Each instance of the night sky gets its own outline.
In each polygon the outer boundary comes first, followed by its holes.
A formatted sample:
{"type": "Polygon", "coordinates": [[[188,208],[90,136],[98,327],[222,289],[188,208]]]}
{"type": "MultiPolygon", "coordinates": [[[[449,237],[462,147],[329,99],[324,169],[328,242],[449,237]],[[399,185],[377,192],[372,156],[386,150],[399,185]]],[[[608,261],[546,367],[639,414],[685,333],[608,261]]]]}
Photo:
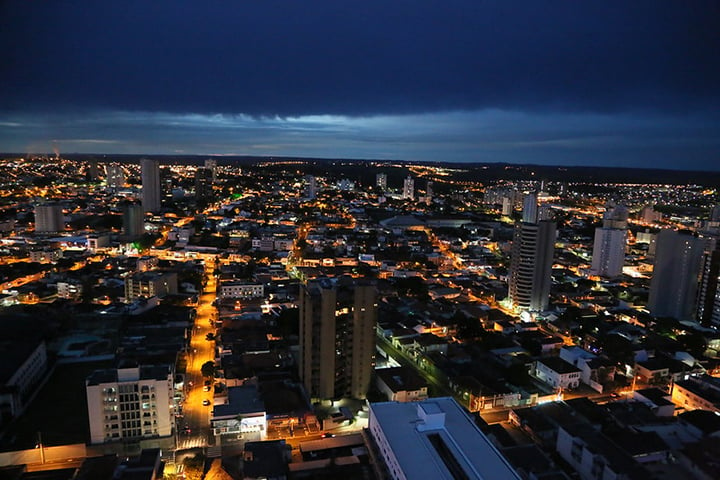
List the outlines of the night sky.
{"type": "Polygon", "coordinates": [[[196,1],[168,0],[78,1],[0,0],[0,151],[25,153],[44,152],[122,153],[274,155],[472,162],[502,162],[562,165],[595,165],[720,170],[720,3],[715,0],[586,0],[468,1],[378,0],[196,1]]]}

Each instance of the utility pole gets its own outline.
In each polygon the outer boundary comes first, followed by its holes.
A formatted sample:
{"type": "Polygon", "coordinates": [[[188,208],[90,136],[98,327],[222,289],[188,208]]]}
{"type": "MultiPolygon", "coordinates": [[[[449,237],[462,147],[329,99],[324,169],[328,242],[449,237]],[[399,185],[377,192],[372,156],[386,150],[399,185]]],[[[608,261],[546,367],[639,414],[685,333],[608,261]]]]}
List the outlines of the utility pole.
{"type": "Polygon", "coordinates": [[[38,446],[40,451],[41,463],[44,464],[45,462],[45,457],[44,446],[42,440],[41,432],[39,431],[37,432],[38,442],[38,446]]]}

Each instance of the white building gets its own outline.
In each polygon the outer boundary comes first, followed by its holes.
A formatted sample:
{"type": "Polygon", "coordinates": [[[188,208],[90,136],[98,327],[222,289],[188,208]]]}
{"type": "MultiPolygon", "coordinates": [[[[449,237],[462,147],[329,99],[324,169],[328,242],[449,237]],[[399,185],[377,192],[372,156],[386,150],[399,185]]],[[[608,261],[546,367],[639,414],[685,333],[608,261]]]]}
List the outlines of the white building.
{"type": "Polygon", "coordinates": [[[213,406],[211,421],[213,432],[216,437],[237,438],[242,438],[246,441],[259,441],[265,439],[267,427],[267,417],[264,404],[255,385],[245,385],[228,388],[227,403],[213,406]]]}
{"type": "Polygon", "coordinates": [[[82,282],[75,280],[70,280],[66,281],[61,281],[57,282],[57,294],[58,298],[67,299],[71,299],[80,298],[82,294],[83,290],[82,282]]]}
{"type": "Polygon", "coordinates": [[[453,398],[441,397],[413,403],[383,402],[370,404],[369,430],[377,449],[377,454],[386,466],[391,479],[418,479],[449,480],[461,478],[466,479],[521,479],[519,475],[477,426],[466,411],[453,398]]]}
{"type": "Polygon", "coordinates": [[[375,370],[378,389],[387,396],[390,401],[407,402],[421,401],[428,399],[428,391],[427,382],[414,371],[414,369],[407,367],[395,367],[375,370]]]}
{"type": "Polygon", "coordinates": [[[617,205],[607,210],[603,217],[603,228],[596,228],[593,251],[592,264],[592,271],[597,275],[610,278],[621,276],[625,259],[625,255],[627,240],[627,228],[628,212],[627,208],[622,205],[617,205]]]}
{"type": "Polygon", "coordinates": [[[173,400],[173,374],[170,366],[140,366],[135,367],[96,371],[86,381],[86,394],[91,440],[92,444],[114,441],[172,436],[174,427],[173,400]]]}
{"type": "Polygon", "coordinates": [[[16,417],[22,413],[37,386],[41,381],[47,369],[47,352],[45,343],[41,341],[35,343],[28,341],[16,341],[6,340],[0,342],[0,356],[3,362],[3,368],[0,368],[0,427],[4,426],[6,420],[16,417]]]}
{"type": "Polygon", "coordinates": [[[220,284],[219,292],[219,296],[225,298],[239,298],[243,299],[256,298],[262,298],[264,295],[264,285],[252,284],[240,281],[228,281],[220,284]]]}
{"type": "Polygon", "coordinates": [[[410,175],[404,180],[403,187],[403,191],[402,198],[408,200],[415,200],[415,195],[414,180],[410,175]]]}
{"type": "Polygon", "coordinates": [[[535,376],[542,381],[555,388],[568,389],[573,389],[579,387],[581,376],[581,370],[573,365],[558,357],[549,357],[535,361],[535,376]]]}
{"type": "Polygon", "coordinates": [[[379,173],[377,174],[376,175],[376,185],[378,189],[382,192],[385,192],[387,189],[387,175],[384,173],[379,173]]]}

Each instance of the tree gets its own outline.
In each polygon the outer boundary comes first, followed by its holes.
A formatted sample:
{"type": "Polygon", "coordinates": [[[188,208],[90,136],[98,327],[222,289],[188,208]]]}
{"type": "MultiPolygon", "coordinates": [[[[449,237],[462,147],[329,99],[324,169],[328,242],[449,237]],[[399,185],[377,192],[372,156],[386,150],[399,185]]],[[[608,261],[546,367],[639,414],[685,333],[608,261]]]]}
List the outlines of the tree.
{"type": "Polygon", "coordinates": [[[206,361],[201,367],[201,372],[204,377],[214,377],[216,372],[215,371],[215,365],[214,361],[206,361]]]}

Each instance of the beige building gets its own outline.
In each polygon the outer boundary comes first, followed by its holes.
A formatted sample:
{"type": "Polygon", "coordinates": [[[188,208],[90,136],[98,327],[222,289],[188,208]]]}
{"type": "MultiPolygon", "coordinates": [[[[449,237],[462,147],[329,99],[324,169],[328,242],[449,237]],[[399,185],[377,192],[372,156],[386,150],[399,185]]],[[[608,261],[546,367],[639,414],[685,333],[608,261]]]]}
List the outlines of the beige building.
{"type": "Polygon", "coordinates": [[[672,402],[677,406],[689,411],[698,409],[711,411],[720,413],[720,379],[706,375],[699,377],[689,377],[688,379],[675,382],[672,386],[671,395],[672,402]]]}
{"type": "Polygon", "coordinates": [[[86,395],[91,438],[92,444],[124,440],[136,440],[147,438],[166,437],[172,435],[174,426],[174,416],[172,411],[173,399],[173,374],[170,366],[137,366],[133,367],[96,371],[86,381],[86,395]]]}
{"type": "Polygon", "coordinates": [[[178,292],[177,283],[177,274],[173,272],[159,272],[152,271],[148,272],[137,273],[129,277],[125,281],[125,292],[126,302],[129,303],[140,298],[149,298],[155,296],[162,297],[169,294],[175,294],[178,292]]]}
{"type": "Polygon", "coordinates": [[[310,397],[317,399],[330,399],[346,397],[365,399],[369,387],[374,360],[375,336],[375,327],[377,316],[377,296],[375,284],[367,280],[342,277],[336,281],[328,279],[310,280],[300,291],[300,376],[310,397]]]}

